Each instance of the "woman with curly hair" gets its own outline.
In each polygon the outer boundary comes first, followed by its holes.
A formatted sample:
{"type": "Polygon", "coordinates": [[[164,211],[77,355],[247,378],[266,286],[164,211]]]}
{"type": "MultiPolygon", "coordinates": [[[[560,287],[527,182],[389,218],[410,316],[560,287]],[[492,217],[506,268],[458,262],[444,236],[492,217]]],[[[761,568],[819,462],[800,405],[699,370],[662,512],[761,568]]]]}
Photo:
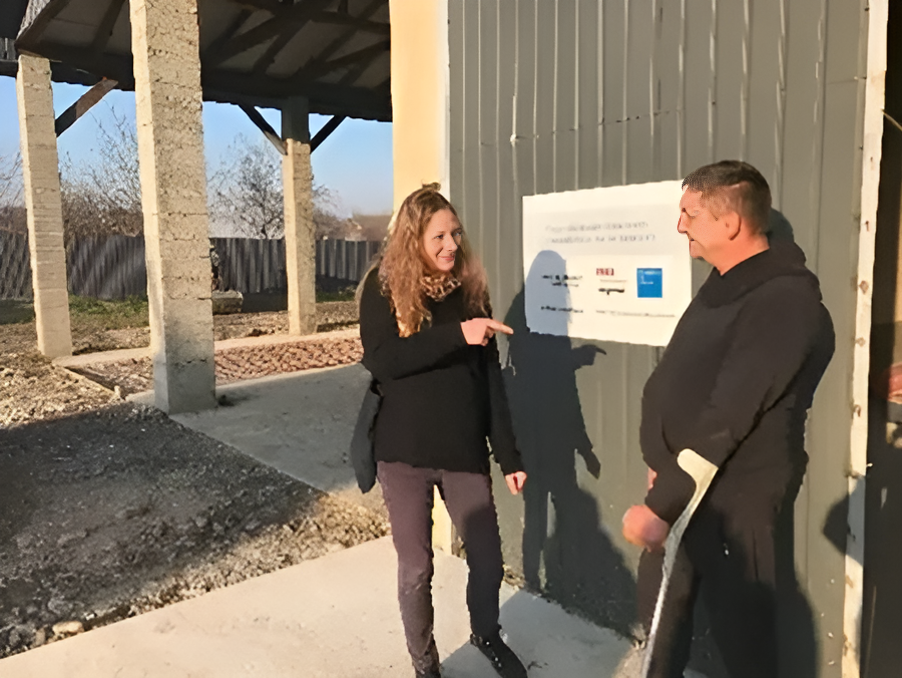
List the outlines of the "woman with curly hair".
{"type": "Polygon", "coordinates": [[[500,369],[495,332],[513,333],[510,328],[491,318],[485,271],[471,251],[454,208],[432,185],[415,191],[402,202],[393,228],[384,245],[381,258],[365,278],[360,290],[360,330],[364,351],[363,363],[378,383],[384,399],[373,431],[377,474],[389,515],[398,561],[398,595],[407,643],[417,678],[440,678],[440,664],[433,634],[431,515],[433,506],[434,487],[438,487],[465,548],[469,572],[467,598],[472,630],[471,640],[503,678],[526,678],[526,669],[499,635],[499,592],[503,574],[500,539],[489,471],[488,439],[511,492],[520,493],[526,478],[514,437],[500,369]]]}

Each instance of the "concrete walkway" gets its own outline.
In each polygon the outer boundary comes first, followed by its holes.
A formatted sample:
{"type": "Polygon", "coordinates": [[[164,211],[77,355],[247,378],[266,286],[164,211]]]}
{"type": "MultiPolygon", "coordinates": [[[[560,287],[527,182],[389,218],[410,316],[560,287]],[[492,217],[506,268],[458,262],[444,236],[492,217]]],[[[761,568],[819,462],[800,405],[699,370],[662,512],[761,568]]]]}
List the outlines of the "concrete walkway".
{"type": "MultiPolygon", "coordinates": [[[[410,678],[413,674],[406,651],[395,595],[395,554],[389,538],[385,538],[285,569],[0,661],[0,674],[5,678],[288,678],[410,678]]],[[[502,624],[513,647],[528,665],[530,678],[624,678],[635,676],[635,656],[630,656],[630,644],[613,633],[569,615],[553,604],[505,585],[502,592],[502,624]]],[[[488,678],[496,675],[485,659],[468,644],[468,623],[465,604],[466,566],[462,560],[437,552],[434,591],[436,603],[436,636],[446,678],[488,678]]]]}
{"type": "MultiPolygon", "coordinates": [[[[217,396],[224,396],[231,405],[199,413],[176,415],[171,418],[182,424],[238,449],[252,457],[316,488],[380,511],[383,505],[378,486],[365,496],[360,493],[347,455],[353,429],[369,376],[361,365],[316,369],[238,382],[217,387],[217,396]]],[[[153,393],[131,395],[130,400],[152,405],[153,393]]]]}
{"type": "MultiPolygon", "coordinates": [[[[0,661],[0,675],[5,678],[214,677],[394,678],[412,676],[401,627],[395,590],[396,559],[389,537],[292,567],[0,661]]],[[[251,456],[313,486],[382,511],[378,488],[364,496],[358,491],[346,452],[368,375],[359,364],[251,380],[217,388],[231,404],[212,411],[173,417],[184,425],[233,446],[251,456]]],[[[557,605],[505,585],[502,591],[502,623],[513,647],[527,661],[531,678],[637,678],[638,658],[627,640],[563,611],[557,605]]],[[[465,601],[466,565],[462,560],[436,551],[436,635],[447,678],[492,678],[496,675],[480,654],[466,642],[469,634],[465,601]]],[[[139,394],[131,399],[152,404],[152,394],[139,394]]]]}

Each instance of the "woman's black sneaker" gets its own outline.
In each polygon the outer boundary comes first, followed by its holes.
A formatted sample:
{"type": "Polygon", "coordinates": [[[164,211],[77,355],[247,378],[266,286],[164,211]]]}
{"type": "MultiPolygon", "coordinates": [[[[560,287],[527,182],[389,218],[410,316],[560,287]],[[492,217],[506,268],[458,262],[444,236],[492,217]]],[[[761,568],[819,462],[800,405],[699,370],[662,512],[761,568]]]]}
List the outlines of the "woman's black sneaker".
{"type": "Polygon", "coordinates": [[[494,635],[487,637],[480,637],[472,634],[469,641],[484,655],[488,658],[493,667],[502,678],[527,678],[527,672],[521,661],[501,637],[497,631],[494,635]]]}
{"type": "Polygon", "coordinates": [[[441,674],[439,669],[428,669],[424,671],[416,671],[415,678],[442,678],[441,674]]]}

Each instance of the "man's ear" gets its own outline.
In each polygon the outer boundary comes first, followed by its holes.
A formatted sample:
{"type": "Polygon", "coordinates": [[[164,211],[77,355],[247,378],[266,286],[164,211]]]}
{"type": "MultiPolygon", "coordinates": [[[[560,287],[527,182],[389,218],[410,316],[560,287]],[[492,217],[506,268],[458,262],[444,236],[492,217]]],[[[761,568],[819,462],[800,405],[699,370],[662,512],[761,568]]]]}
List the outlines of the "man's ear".
{"type": "Polygon", "coordinates": [[[744,229],[748,229],[750,225],[746,222],[743,222],[742,218],[736,211],[729,211],[722,215],[721,219],[728,238],[731,241],[736,239],[744,229]]]}

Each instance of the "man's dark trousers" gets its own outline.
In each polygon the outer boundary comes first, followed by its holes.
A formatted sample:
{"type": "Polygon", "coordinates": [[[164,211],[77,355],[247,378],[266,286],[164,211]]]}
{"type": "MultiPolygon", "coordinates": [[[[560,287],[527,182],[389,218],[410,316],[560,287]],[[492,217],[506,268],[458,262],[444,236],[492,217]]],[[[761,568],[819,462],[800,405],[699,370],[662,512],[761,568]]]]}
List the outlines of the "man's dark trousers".
{"type": "MultiPolygon", "coordinates": [[[[657,636],[650,678],[680,678],[689,659],[693,628],[693,609],[699,594],[705,604],[712,632],[731,678],[777,678],[776,604],[777,588],[775,533],[778,525],[792,510],[798,484],[792,481],[787,488],[774,488],[772,472],[762,471],[762,477],[746,473],[740,478],[724,477],[715,481],[709,496],[698,510],[685,534],[675,563],[657,636]]],[[[638,597],[640,619],[648,629],[652,618],[662,575],[663,550],[643,553],[639,566],[638,597]]]]}

